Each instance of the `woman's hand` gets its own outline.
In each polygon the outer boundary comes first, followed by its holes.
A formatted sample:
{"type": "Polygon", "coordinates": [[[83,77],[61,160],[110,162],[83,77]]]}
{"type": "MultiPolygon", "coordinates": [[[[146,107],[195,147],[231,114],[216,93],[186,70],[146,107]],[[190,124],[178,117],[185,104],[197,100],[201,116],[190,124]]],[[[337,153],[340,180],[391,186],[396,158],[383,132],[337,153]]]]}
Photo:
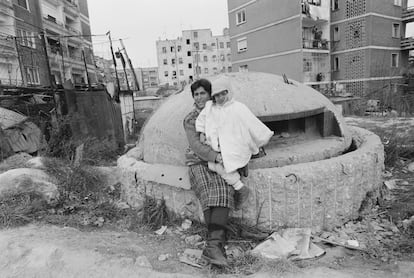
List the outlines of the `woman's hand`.
{"type": "Polygon", "coordinates": [[[221,153],[218,153],[215,160],[216,162],[222,164],[223,162],[222,158],[221,153]]]}

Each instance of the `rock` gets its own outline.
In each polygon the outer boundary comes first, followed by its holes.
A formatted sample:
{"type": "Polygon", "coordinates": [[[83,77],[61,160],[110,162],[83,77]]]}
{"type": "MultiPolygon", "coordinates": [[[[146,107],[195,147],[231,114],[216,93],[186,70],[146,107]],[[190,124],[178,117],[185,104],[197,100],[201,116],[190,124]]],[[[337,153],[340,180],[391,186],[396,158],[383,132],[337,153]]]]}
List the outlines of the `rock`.
{"type": "Polygon", "coordinates": [[[382,174],[384,178],[387,178],[392,177],[392,173],[389,171],[384,171],[382,174]]]}
{"type": "Polygon", "coordinates": [[[158,256],[158,260],[160,261],[164,261],[168,260],[169,256],[169,254],[162,254],[158,256]]]}
{"type": "Polygon", "coordinates": [[[31,155],[27,154],[28,153],[20,152],[22,153],[15,154],[2,161],[0,164],[0,172],[5,171],[12,170],[10,169],[20,168],[24,167],[27,162],[33,158],[31,155]]]}
{"type": "Polygon", "coordinates": [[[402,185],[406,186],[410,184],[409,183],[408,181],[405,181],[401,182],[401,186],[402,185]]]}
{"type": "Polygon", "coordinates": [[[227,249],[226,250],[226,254],[228,258],[236,258],[240,257],[244,254],[244,250],[239,246],[231,246],[227,249]]]}
{"type": "Polygon", "coordinates": [[[152,269],[152,265],[151,264],[146,256],[140,256],[136,258],[135,262],[135,266],[143,267],[152,269]]]}
{"type": "Polygon", "coordinates": [[[160,235],[164,234],[166,232],[167,228],[167,226],[161,226],[161,228],[160,228],[154,232],[156,233],[154,234],[160,235]]]}
{"type": "Polygon", "coordinates": [[[185,243],[191,245],[197,245],[195,244],[199,242],[202,241],[202,237],[199,235],[191,235],[193,236],[189,236],[185,238],[185,243]]]}
{"type": "Polygon", "coordinates": [[[48,203],[51,203],[57,199],[59,195],[58,188],[56,185],[57,181],[48,175],[43,171],[38,169],[20,168],[18,169],[14,169],[0,174],[0,196],[6,193],[15,192],[29,192],[33,191],[41,194],[48,203]]]}
{"type": "Polygon", "coordinates": [[[357,247],[359,247],[359,242],[356,240],[347,240],[347,245],[357,247]]]}
{"type": "Polygon", "coordinates": [[[115,205],[118,209],[122,210],[127,209],[131,208],[130,207],[126,202],[119,201],[115,203],[115,205]]]}
{"type": "Polygon", "coordinates": [[[126,153],[127,158],[128,157],[133,158],[137,160],[143,160],[143,152],[142,147],[135,147],[131,149],[126,153]]]}
{"type": "Polygon", "coordinates": [[[117,162],[117,166],[120,168],[127,168],[132,167],[138,162],[135,158],[124,156],[122,156],[118,158],[117,162]]]}
{"type": "Polygon", "coordinates": [[[414,172],[414,162],[410,163],[407,167],[408,171],[413,172],[414,172]]]}
{"type": "Polygon", "coordinates": [[[40,169],[44,169],[43,157],[35,157],[33,158],[32,158],[26,162],[26,166],[32,168],[40,169]]]}

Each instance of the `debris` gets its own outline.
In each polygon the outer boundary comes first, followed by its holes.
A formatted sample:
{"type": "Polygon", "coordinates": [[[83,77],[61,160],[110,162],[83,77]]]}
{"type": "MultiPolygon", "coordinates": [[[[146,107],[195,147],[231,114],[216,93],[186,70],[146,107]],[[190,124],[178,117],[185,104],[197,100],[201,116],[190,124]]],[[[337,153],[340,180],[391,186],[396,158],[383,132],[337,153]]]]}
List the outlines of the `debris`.
{"type": "Polygon", "coordinates": [[[135,265],[141,267],[151,268],[152,270],[152,266],[151,264],[146,256],[140,256],[135,259],[135,265]]]}
{"type": "Polygon", "coordinates": [[[338,242],[333,241],[328,239],[324,239],[316,236],[313,236],[313,238],[317,239],[323,242],[333,245],[344,247],[350,249],[361,251],[366,251],[366,250],[360,247],[357,247],[345,244],[342,244],[338,242]]]}
{"type": "Polygon", "coordinates": [[[236,258],[240,257],[244,254],[244,250],[239,246],[235,245],[233,245],[226,249],[226,254],[228,258],[236,258]]]}
{"type": "Polygon", "coordinates": [[[356,240],[348,240],[347,243],[347,245],[355,247],[359,247],[359,242],[356,240]]]}
{"type": "Polygon", "coordinates": [[[102,227],[104,223],[104,221],[105,221],[103,217],[98,217],[93,223],[95,226],[102,227]]]}
{"type": "Polygon", "coordinates": [[[408,219],[403,220],[402,223],[404,229],[408,229],[412,224],[413,226],[414,220],[414,215],[412,216],[408,219]]]}
{"type": "Polygon", "coordinates": [[[180,262],[188,264],[196,267],[201,268],[208,265],[208,261],[202,258],[202,250],[196,249],[185,249],[184,253],[180,256],[179,257],[180,262]]]}
{"type": "Polygon", "coordinates": [[[400,184],[404,186],[410,185],[409,184],[409,182],[408,181],[404,181],[400,184]]]}
{"type": "Polygon", "coordinates": [[[283,138],[289,138],[290,136],[290,134],[286,132],[283,132],[279,135],[283,138]]]}
{"type": "Polygon", "coordinates": [[[119,201],[115,203],[115,205],[118,209],[122,210],[127,209],[131,208],[130,207],[126,202],[119,201]]]}
{"type": "Polygon", "coordinates": [[[156,233],[154,234],[160,235],[165,234],[163,233],[167,230],[167,226],[161,226],[161,228],[160,228],[154,232],[156,233]]]}
{"type": "Polygon", "coordinates": [[[184,231],[189,229],[191,227],[192,223],[192,221],[188,219],[186,219],[182,222],[181,227],[184,231]]]}
{"type": "Polygon", "coordinates": [[[392,172],[388,171],[384,171],[382,174],[384,178],[388,178],[392,177],[393,173],[392,175],[392,172]]]}
{"type": "Polygon", "coordinates": [[[392,190],[396,188],[396,181],[397,180],[394,179],[390,180],[384,181],[384,185],[390,190],[392,190]]]}
{"type": "Polygon", "coordinates": [[[281,231],[282,236],[276,232],[269,236],[269,238],[255,247],[252,251],[253,254],[258,254],[270,259],[276,259],[287,258],[295,260],[314,258],[323,255],[325,251],[311,242],[310,239],[311,233],[311,229],[307,228],[289,228],[281,231]]]}
{"type": "Polygon", "coordinates": [[[168,259],[170,255],[168,254],[162,254],[158,256],[158,260],[160,261],[164,261],[168,260],[168,259]]]}
{"type": "Polygon", "coordinates": [[[199,235],[191,235],[193,236],[189,236],[185,238],[185,243],[191,245],[197,245],[195,244],[199,242],[202,241],[202,237],[199,235]]]}

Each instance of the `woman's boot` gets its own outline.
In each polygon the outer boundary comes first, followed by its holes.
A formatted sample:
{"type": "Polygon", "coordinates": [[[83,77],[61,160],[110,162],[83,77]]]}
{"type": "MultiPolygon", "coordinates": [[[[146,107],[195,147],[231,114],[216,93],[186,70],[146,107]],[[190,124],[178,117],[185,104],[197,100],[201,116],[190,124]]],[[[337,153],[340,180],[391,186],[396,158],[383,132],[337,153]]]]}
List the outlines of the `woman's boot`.
{"type": "Polygon", "coordinates": [[[227,258],[226,258],[224,246],[226,241],[226,227],[216,224],[210,224],[208,227],[208,238],[206,242],[206,246],[203,252],[204,258],[208,260],[211,264],[219,266],[228,266],[227,258]]]}

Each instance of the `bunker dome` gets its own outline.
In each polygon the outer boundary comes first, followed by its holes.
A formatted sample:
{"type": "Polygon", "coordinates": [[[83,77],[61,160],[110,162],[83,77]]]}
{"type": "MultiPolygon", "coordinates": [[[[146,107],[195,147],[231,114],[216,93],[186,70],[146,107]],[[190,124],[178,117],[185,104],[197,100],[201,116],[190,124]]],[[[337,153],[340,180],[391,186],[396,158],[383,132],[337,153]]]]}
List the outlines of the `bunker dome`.
{"type": "MultiPolygon", "coordinates": [[[[235,99],[247,105],[251,111],[271,129],[276,133],[266,149],[267,157],[252,161],[251,168],[266,168],[301,162],[324,159],[337,155],[350,146],[351,138],[343,119],[329,100],[314,89],[294,81],[287,81],[292,84],[286,83],[282,77],[270,74],[250,72],[226,74],[231,82],[235,99]]],[[[177,165],[185,165],[185,151],[188,145],[182,122],[184,118],[193,108],[193,101],[189,85],[182,92],[171,97],[158,109],[143,128],[141,139],[139,143],[143,151],[143,160],[148,163],[155,163],[177,165]]],[[[217,77],[211,79],[213,88],[217,77]]]]}
{"type": "MultiPolygon", "coordinates": [[[[278,226],[331,228],[357,217],[363,201],[368,193],[377,190],[381,184],[384,158],[383,146],[378,136],[363,129],[347,126],[343,118],[332,103],[320,93],[300,83],[272,74],[250,72],[226,74],[232,85],[235,99],[247,105],[253,113],[276,133],[265,147],[266,155],[256,159],[252,159],[249,165],[250,170],[245,182],[252,190],[247,207],[233,215],[253,224],[270,228],[278,226]]],[[[120,181],[123,187],[123,197],[128,204],[138,207],[143,204],[145,194],[159,199],[164,199],[168,208],[184,217],[190,217],[202,220],[202,213],[198,201],[190,187],[188,169],[185,165],[185,154],[188,144],[183,125],[183,119],[193,108],[193,101],[189,85],[183,91],[170,97],[157,109],[144,126],[137,146],[118,159],[118,166],[121,170],[120,181]]],[[[211,77],[212,87],[218,77],[211,77]]]]}

